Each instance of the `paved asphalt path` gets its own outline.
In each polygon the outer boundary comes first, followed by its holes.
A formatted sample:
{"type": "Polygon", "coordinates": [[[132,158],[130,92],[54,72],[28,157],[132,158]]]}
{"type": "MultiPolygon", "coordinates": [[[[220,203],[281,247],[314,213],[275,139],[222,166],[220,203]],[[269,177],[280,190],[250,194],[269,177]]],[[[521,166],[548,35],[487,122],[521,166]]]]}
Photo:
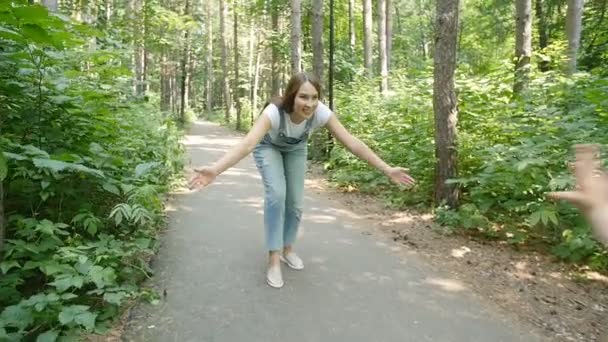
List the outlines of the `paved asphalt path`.
{"type": "MultiPolygon", "coordinates": [[[[162,238],[162,247],[153,264],[155,274],[149,285],[166,294],[157,305],[141,304],[132,309],[123,340],[128,341],[291,342],[360,341],[364,342],[473,341],[543,341],[529,329],[497,311],[489,300],[477,297],[461,284],[433,269],[416,255],[401,249],[398,243],[366,233],[365,223],[347,208],[308,189],[306,193],[304,215],[296,250],[306,264],[303,271],[292,270],[283,265],[284,286],[281,290],[269,287],[265,281],[267,255],[264,248],[263,207],[263,190],[252,157],[248,156],[233,168],[217,178],[215,183],[200,191],[176,194],[168,207],[169,226],[162,238]]],[[[243,136],[209,122],[197,122],[184,140],[192,165],[206,165],[215,160],[243,136]]]]}

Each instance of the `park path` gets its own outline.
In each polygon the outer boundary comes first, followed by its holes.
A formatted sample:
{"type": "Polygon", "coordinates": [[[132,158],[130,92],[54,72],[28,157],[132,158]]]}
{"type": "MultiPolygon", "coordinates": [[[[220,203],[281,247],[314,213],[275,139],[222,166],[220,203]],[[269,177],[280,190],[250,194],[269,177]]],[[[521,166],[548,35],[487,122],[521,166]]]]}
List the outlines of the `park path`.
{"type": "MultiPolygon", "coordinates": [[[[310,191],[306,194],[304,217],[296,250],[305,262],[305,270],[296,271],[283,267],[285,286],[281,289],[273,289],[265,283],[266,253],[264,249],[263,194],[260,178],[250,155],[216,179],[215,183],[200,191],[176,194],[168,206],[169,225],[162,237],[162,246],[153,264],[155,274],[149,285],[155,287],[163,296],[158,305],[140,304],[132,309],[123,341],[191,341],[228,342],[285,341],[294,342],[355,341],[404,342],[440,341],[485,342],[514,341],[543,341],[537,335],[499,313],[491,304],[475,296],[458,282],[433,270],[415,255],[398,252],[400,246],[365,233],[364,222],[357,219],[348,209],[329,199],[310,191]]],[[[184,140],[192,165],[209,165],[243,136],[209,122],[196,122],[184,140]]]]}

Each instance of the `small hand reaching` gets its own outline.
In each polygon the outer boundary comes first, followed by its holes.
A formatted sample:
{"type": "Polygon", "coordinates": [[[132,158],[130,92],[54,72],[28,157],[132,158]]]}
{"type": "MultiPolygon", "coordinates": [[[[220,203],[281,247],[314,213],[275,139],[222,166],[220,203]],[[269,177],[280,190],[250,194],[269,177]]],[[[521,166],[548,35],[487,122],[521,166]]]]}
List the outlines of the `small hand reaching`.
{"type": "Polygon", "coordinates": [[[203,167],[198,169],[194,169],[195,173],[194,177],[192,177],[190,181],[188,186],[191,190],[194,189],[198,189],[204,187],[213,182],[217,175],[216,171],[210,167],[203,167]]]}
{"type": "Polygon", "coordinates": [[[579,208],[591,224],[596,234],[602,243],[608,246],[608,174],[600,168],[599,151],[599,145],[575,145],[576,155],[576,161],[574,164],[574,172],[576,180],[576,187],[575,191],[550,192],[547,197],[557,200],[565,200],[570,202],[579,208]]]}
{"type": "Polygon", "coordinates": [[[393,183],[400,185],[407,185],[411,186],[415,184],[415,180],[408,174],[406,173],[407,169],[399,167],[391,167],[385,172],[386,176],[390,178],[393,183]]]}

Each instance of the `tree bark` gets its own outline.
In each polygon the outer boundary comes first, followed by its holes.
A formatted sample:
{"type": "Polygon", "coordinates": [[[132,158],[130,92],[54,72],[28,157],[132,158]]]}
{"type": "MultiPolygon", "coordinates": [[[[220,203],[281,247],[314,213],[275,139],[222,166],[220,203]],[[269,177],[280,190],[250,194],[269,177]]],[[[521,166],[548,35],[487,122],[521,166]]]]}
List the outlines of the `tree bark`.
{"type": "Polygon", "coordinates": [[[387,56],[386,14],[386,0],[378,0],[378,30],[377,28],[379,47],[379,72],[381,76],[381,83],[380,90],[382,94],[386,94],[388,90],[388,69],[387,65],[388,61],[387,56]]]}
{"type": "Polygon", "coordinates": [[[354,0],[348,0],[349,2],[348,12],[349,14],[349,40],[350,44],[351,52],[355,52],[356,40],[355,26],[354,13],[354,8],[355,4],[354,0]]]}
{"type": "Polygon", "coordinates": [[[211,1],[207,1],[207,45],[206,68],[206,107],[207,119],[211,118],[213,107],[213,40],[213,24],[212,11],[211,13],[213,2],[211,1]]]}
{"type": "Polygon", "coordinates": [[[279,34],[279,11],[277,1],[279,0],[270,0],[272,5],[271,10],[271,16],[273,36],[272,52],[271,73],[271,96],[279,94],[280,73],[279,68],[279,60],[280,58],[279,53],[278,42],[277,38],[279,34]]]}
{"type": "MultiPolygon", "coordinates": [[[[545,12],[543,6],[544,5],[543,0],[535,0],[535,13],[538,20],[538,29],[539,49],[542,53],[548,45],[547,22],[545,12]]],[[[549,70],[549,62],[540,60],[539,65],[539,69],[544,72],[549,70]]]]}
{"type": "Polygon", "coordinates": [[[313,55],[313,70],[319,81],[323,84],[324,68],[324,61],[323,32],[323,0],[313,0],[313,7],[312,11],[313,19],[312,25],[313,55]]]}
{"type": "Polygon", "coordinates": [[[568,5],[566,17],[566,31],[568,39],[568,59],[567,74],[571,75],[577,71],[577,58],[580,42],[582,23],[583,0],[568,0],[568,5]]]}
{"type": "Polygon", "coordinates": [[[301,67],[302,54],[301,39],[302,34],[301,23],[301,0],[291,0],[291,75],[301,72],[302,68],[301,67]]]}
{"type": "Polygon", "coordinates": [[[434,60],[433,106],[435,115],[436,167],[435,190],[435,198],[436,204],[444,203],[453,208],[458,206],[459,189],[455,183],[447,184],[446,180],[457,178],[457,101],[455,92],[454,77],[456,65],[456,55],[459,0],[438,0],[436,10],[436,32],[434,60]]]}
{"type": "Polygon", "coordinates": [[[391,63],[392,50],[393,34],[393,0],[386,0],[386,45],[387,65],[387,69],[389,72],[392,68],[391,63]]]}
{"type": "Polygon", "coordinates": [[[241,107],[240,103],[242,98],[240,89],[239,70],[239,59],[238,32],[238,16],[237,5],[235,1],[233,11],[234,16],[233,29],[234,47],[233,45],[234,57],[234,88],[233,86],[234,101],[236,109],[236,129],[240,131],[242,124],[241,111],[241,107]]]}
{"type": "Polygon", "coordinates": [[[373,43],[372,37],[373,33],[372,26],[373,22],[372,19],[372,4],[371,0],[363,0],[363,15],[364,37],[364,66],[368,77],[371,78],[373,77],[373,57],[372,53],[373,43]]]}
{"type": "Polygon", "coordinates": [[[225,20],[227,16],[227,8],[224,0],[220,0],[220,28],[219,30],[222,60],[221,60],[223,76],[221,81],[223,89],[223,95],[225,110],[225,122],[228,123],[230,122],[230,111],[231,107],[228,72],[227,61],[228,56],[226,43],[225,38],[225,20]]]}
{"type": "Polygon", "coordinates": [[[516,39],[515,54],[516,60],[514,84],[513,91],[515,95],[519,95],[526,91],[529,81],[529,77],[531,65],[530,62],[532,54],[532,0],[516,0],[516,39]]]}
{"type": "Polygon", "coordinates": [[[57,12],[58,10],[58,0],[42,0],[42,4],[50,11],[53,12],[57,12]]]}
{"type": "MultiPolygon", "coordinates": [[[[189,78],[190,54],[189,33],[188,29],[184,34],[184,48],[181,60],[181,74],[180,115],[181,122],[184,123],[186,122],[186,110],[189,103],[189,93],[188,95],[189,83],[188,85],[189,78]]],[[[190,1],[186,0],[184,7],[184,15],[187,16],[190,14],[190,1]]]]}

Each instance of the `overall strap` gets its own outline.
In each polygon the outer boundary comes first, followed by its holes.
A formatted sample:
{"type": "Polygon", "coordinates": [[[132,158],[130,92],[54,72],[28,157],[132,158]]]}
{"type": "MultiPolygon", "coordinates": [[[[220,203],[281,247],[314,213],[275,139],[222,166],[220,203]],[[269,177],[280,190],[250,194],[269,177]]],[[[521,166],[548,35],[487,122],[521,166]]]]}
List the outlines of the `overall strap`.
{"type": "Polygon", "coordinates": [[[304,131],[300,138],[300,139],[305,140],[308,138],[310,130],[311,130],[313,122],[315,118],[315,114],[313,111],[313,115],[307,120],[304,131]]]}
{"type": "Polygon", "coordinates": [[[286,132],[285,113],[283,108],[279,107],[279,115],[280,119],[279,132],[279,136],[284,137],[286,136],[286,132]]]}

